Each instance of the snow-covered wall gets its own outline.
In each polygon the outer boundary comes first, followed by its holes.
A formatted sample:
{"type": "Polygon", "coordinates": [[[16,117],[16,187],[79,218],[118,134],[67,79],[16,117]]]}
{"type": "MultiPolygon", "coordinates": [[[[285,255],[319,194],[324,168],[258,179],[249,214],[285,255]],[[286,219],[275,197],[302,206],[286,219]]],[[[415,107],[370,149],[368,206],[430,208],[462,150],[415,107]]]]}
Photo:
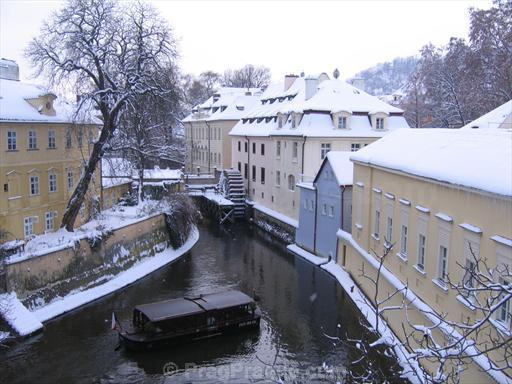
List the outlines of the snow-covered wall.
{"type": "Polygon", "coordinates": [[[147,256],[151,256],[167,247],[169,239],[163,214],[159,215],[115,230],[101,242],[92,247],[87,239],[83,239],[73,247],[69,247],[56,251],[10,263],[6,265],[6,281],[7,291],[15,291],[20,299],[30,308],[37,307],[50,301],[57,296],[62,296],[74,290],[86,287],[92,287],[128,268],[141,259],[147,256]]]}

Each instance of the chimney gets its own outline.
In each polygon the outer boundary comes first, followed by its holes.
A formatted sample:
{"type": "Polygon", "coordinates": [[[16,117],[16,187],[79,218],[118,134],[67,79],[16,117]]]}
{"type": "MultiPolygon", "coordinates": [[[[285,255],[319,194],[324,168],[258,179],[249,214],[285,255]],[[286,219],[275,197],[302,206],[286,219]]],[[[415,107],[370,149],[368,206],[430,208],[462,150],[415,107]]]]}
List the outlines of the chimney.
{"type": "Polygon", "coordinates": [[[360,90],[365,91],[365,80],[361,78],[354,78],[352,81],[352,85],[360,90]]]}
{"type": "Polygon", "coordinates": [[[319,82],[318,78],[308,77],[309,78],[305,78],[305,100],[309,100],[312,96],[313,97],[317,90],[319,83],[319,82]]]}
{"type": "Polygon", "coordinates": [[[287,74],[289,75],[285,75],[284,86],[284,91],[287,91],[298,77],[297,75],[291,74],[287,74]]]}
{"type": "Polygon", "coordinates": [[[19,68],[15,61],[7,59],[1,58],[0,61],[0,79],[14,80],[19,81],[19,68]]]}

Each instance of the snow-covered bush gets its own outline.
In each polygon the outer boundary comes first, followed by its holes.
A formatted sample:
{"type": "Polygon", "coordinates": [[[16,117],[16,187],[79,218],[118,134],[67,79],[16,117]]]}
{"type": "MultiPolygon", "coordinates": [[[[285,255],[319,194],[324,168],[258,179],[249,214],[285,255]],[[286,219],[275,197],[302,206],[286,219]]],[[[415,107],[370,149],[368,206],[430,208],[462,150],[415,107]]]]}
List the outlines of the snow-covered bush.
{"type": "Polygon", "coordinates": [[[186,194],[180,193],[173,193],[161,200],[162,212],[165,214],[166,224],[169,235],[171,246],[174,248],[181,246],[187,239],[192,228],[199,219],[199,213],[194,203],[186,194]]]}

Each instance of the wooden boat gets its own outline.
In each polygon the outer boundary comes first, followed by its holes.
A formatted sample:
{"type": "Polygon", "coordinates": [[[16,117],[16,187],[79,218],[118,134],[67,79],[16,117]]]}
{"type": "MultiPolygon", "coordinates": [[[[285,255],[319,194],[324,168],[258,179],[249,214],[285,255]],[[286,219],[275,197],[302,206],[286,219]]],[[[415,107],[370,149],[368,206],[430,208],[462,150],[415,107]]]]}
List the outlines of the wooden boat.
{"type": "Polygon", "coordinates": [[[244,330],[259,328],[261,312],[252,298],[238,291],[223,292],[176,299],[140,305],[136,306],[133,311],[132,323],[128,329],[124,330],[119,325],[113,313],[113,327],[118,330],[120,341],[127,349],[142,350],[174,345],[178,343],[203,339],[244,330]]]}

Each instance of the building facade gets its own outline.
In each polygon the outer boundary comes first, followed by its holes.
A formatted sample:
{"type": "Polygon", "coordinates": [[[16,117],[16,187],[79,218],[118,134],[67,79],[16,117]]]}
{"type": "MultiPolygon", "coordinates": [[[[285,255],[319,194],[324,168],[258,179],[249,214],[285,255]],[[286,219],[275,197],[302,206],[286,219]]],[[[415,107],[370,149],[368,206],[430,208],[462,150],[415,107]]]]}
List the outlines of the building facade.
{"type": "Polygon", "coordinates": [[[312,183],[303,182],[297,184],[300,195],[299,220],[295,238],[295,243],[302,248],[318,256],[336,259],[338,239],[336,235],[339,228],[351,233],[352,189],[353,166],[350,160],[351,152],[330,151],[327,155],[312,183]]]}
{"type": "Polygon", "coordinates": [[[252,89],[223,87],[205,102],[195,107],[190,114],[182,121],[185,127],[186,147],[185,171],[189,173],[211,173],[216,169],[220,170],[231,167],[231,144],[229,136],[229,132],[239,120],[257,101],[260,90],[256,88],[252,89]]]}
{"type": "MultiPolygon", "coordinates": [[[[379,296],[383,298],[395,292],[398,286],[407,286],[409,302],[406,321],[405,310],[386,312],[386,319],[396,335],[404,341],[409,322],[432,327],[432,321],[425,308],[434,313],[445,315],[447,320],[460,323],[473,321],[482,314],[471,304],[474,297],[454,288],[452,284],[470,289],[475,283],[468,271],[475,268],[476,260],[482,257],[493,272],[512,268],[512,132],[496,123],[494,130],[461,129],[405,130],[394,133],[353,155],[354,175],[352,234],[339,231],[338,263],[349,272],[368,297],[374,297],[376,287],[361,273],[376,276],[377,255],[384,255],[385,249],[392,248],[385,260],[379,296]]],[[[508,300],[494,310],[487,323],[485,334],[507,338],[512,335],[512,302],[508,300]]],[[[475,362],[463,375],[463,382],[489,382],[490,378],[475,362]]],[[[503,361],[502,350],[498,349],[488,356],[495,361],[503,361]]],[[[438,328],[434,329],[436,339],[440,342],[446,338],[438,328]]],[[[438,368],[425,360],[425,367],[433,372],[438,368]]],[[[400,304],[402,295],[398,295],[395,301],[385,305],[400,304]]]]}
{"type": "Polygon", "coordinates": [[[327,153],[332,150],[339,151],[355,151],[397,129],[409,128],[403,116],[403,111],[387,104],[357,88],[338,79],[331,80],[325,73],[317,77],[307,78],[290,75],[286,76],[284,83],[271,85],[263,92],[258,103],[235,125],[230,134],[232,139],[232,167],[240,170],[244,178],[248,198],[255,203],[256,210],[261,206],[297,221],[299,213],[299,195],[295,184],[304,181],[311,183],[327,153]]]}
{"type": "MultiPolygon", "coordinates": [[[[0,78],[0,227],[8,233],[8,239],[24,239],[31,236],[58,229],[68,201],[81,175],[84,159],[88,158],[91,144],[98,132],[98,127],[94,120],[77,122],[74,118],[71,105],[57,101],[57,96],[41,87],[19,82],[17,65],[9,60],[2,59],[2,72],[0,78]]],[[[89,194],[100,196],[100,187],[99,171],[93,179],[89,194]]],[[[88,207],[84,205],[75,225],[79,225],[88,218],[88,207]]]]}

